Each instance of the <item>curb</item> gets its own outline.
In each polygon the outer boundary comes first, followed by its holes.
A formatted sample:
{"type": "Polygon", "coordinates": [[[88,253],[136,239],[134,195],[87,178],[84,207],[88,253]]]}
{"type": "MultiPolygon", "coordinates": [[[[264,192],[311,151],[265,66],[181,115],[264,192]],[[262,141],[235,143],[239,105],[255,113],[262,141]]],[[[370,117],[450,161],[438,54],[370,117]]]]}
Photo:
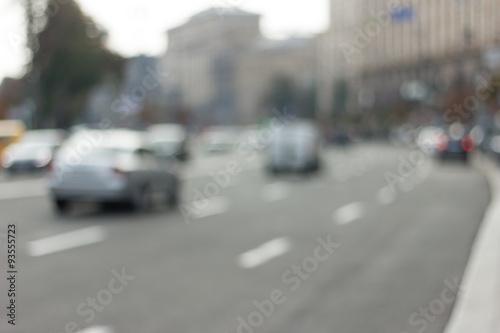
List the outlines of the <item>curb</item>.
{"type": "Polygon", "coordinates": [[[475,168],[485,175],[490,185],[492,198],[477,234],[463,277],[460,292],[449,322],[444,333],[468,333],[472,332],[491,333],[500,333],[500,171],[492,161],[483,155],[474,157],[472,162],[475,168]]]}

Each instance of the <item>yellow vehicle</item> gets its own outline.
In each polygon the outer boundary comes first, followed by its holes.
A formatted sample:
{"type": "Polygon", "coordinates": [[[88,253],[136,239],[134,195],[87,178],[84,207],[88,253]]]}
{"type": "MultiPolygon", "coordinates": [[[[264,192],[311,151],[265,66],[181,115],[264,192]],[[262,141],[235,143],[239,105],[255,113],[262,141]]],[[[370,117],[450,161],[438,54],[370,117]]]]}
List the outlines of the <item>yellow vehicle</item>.
{"type": "Polygon", "coordinates": [[[20,120],[0,120],[0,155],[5,148],[9,145],[18,141],[24,133],[26,129],[24,122],[20,120]]]}

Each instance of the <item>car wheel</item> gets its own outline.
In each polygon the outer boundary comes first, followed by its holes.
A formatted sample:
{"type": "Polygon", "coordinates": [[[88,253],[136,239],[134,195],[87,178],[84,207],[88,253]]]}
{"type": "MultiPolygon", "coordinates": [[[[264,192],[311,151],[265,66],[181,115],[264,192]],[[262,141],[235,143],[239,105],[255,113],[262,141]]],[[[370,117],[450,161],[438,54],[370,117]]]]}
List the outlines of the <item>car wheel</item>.
{"type": "Polygon", "coordinates": [[[132,209],[135,211],[143,211],[149,208],[151,200],[151,193],[148,186],[143,186],[138,188],[134,191],[133,196],[131,202],[132,209]]]}
{"type": "Polygon", "coordinates": [[[313,164],[311,166],[310,171],[311,173],[315,173],[319,172],[321,167],[320,168],[320,164],[319,160],[315,160],[313,164]]]}
{"type": "Polygon", "coordinates": [[[57,213],[62,214],[66,213],[67,212],[69,208],[70,202],[67,200],[56,199],[54,202],[55,210],[56,208],[57,213]]]}

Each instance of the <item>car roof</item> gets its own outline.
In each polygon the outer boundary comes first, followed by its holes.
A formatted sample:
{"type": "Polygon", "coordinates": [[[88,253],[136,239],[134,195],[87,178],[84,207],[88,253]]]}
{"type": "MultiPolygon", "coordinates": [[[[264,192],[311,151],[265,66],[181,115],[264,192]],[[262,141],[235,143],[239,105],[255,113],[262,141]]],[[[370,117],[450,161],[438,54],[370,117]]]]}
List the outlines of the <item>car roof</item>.
{"type": "Polygon", "coordinates": [[[87,141],[95,147],[121,149],[128,150],[132,150],[140,148],[148,148],[146,137],[144,132],[122,129],[117,129],[115,130],[82,130],[74,134],[68,141],[68,145],[77,145],[83,141],[87,141]]]}
{"type": "Polygon", "coordinates": [[[61,143],[64,138],[66,134],[65,131],[57,129],[46,129],[42,130],[30,130],[25,132],[19,141],[28,143],[37,142],[43,141],[53,143],[61,143]]]}
{"type": "Polygon", "coordinates": [[[152,139],[184,139],[186,136],[186,132],[185,128],[181,125],[177,124],[156,124],[148,127],[147,131],[152,139]]]}

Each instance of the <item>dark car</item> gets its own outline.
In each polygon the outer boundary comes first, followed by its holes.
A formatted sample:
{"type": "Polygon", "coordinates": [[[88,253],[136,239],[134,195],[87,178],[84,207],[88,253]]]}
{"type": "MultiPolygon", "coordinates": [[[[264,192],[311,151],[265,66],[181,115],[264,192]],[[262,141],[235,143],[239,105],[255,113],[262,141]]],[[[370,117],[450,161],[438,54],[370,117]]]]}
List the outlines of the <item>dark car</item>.
{"type": "Polygon", "coordinates": [[[436,137],[436,147],[438,151],[438,155],[441,160],[456,159],[464,161],[467,161],[469,157],[469,153],[475,149],[475,141],[471,135],[466,132],[464,125],[456,123],[448,127],[443,133],[439,133],[436,137]]]}

